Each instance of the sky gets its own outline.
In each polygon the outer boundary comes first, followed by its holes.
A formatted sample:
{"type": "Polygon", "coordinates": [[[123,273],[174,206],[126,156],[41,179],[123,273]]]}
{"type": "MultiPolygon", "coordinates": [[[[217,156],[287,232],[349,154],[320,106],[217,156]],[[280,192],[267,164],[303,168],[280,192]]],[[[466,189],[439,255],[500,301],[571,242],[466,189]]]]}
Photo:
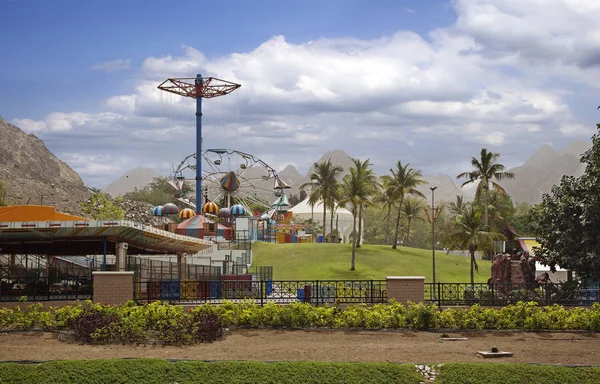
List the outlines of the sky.
{"type": "Polygon", "coordinates": [[[167,175],[183,158],[195,152],[195,102],[156,89],[166,78],[212,76],[241,84],[241,88],[227,96],[203,100],[203,148],[228,148],[250,153],[279,170],[292,163],[303,174],[328,150],[340,149],[352,156],[371,160],[377,173],[384,174],[399,160],[427,173],[455,175],[470,169],[470,159],[483,148],[501,153],[500,162],[509,167],[523,163],[541,144],[548,143],[559,149],[575,139],[587,141],[596,132],[600,63],[600,0],[342,0],[287,2],[274,0],[226,1],[91,0],[87,1],[0,0],[0,117],[41,138],[52,153],[76,170],[88,186],[102,188],[134,167],[145,166],[167,175]]]}

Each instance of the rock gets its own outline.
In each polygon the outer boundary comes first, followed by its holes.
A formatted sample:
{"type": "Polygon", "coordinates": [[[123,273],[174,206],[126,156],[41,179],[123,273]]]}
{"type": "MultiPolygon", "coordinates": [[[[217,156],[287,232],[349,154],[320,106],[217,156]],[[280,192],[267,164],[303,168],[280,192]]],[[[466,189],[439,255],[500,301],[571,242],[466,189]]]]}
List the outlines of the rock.
{"type": "Polygon", "coordinates": [[[514,253],[515,254],[497,254],[494,258],[492,263],[491,272],[492,276],[489,282],[502,287],[503,284],[511,283],[516,284],[524,284],[529,287],[535,287],[536,282],[535,269],[535,259],[526,253],[522,255],[514,253]]]}
{"type": "Polygon", "coordinates": [[[55,207],[58,211],[82,216],[82,211],[79,203],[86,200],[91,194],[78,174],[65,163],[52,154],[46,147],[42,140],[32,134],[27,134],[17,127],[0,118],[0,179],[4,184],[7,191],[7,197],[9,205],[46,205],[55,207]]]}
{"type": "Polygon", "coordinates": [[[149,203],[137,201],[117,199],[115,202],[119,207],[125,210],[126,214],[125,219],[144,224],[154,226],[164,225],[175,222],[170,216],[152,216],[153,205],[149,203]]]}

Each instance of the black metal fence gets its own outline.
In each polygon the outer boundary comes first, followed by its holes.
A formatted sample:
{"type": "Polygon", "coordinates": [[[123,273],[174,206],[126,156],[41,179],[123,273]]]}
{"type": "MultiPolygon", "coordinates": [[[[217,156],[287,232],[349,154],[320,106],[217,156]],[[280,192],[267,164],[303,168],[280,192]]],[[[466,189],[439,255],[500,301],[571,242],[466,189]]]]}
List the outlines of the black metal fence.
{"type": "Polygon", "coordinates": [[[92,298],[92,275],[87,276],[67,277],[26,277],[20,276],[12,277],[3,277],[0,282],[0,302],[14,302],[26,300],[31,301],[87,300],[92,298]]]}
{"type": "Polygon", "coordinates": [[[262,305],[271,302],[279,304],[286,304],[300,302],[316,305],[355,304],[363,303],[370,304],[387,302],[386,280],[360,280],[350,281],[340,280],[284,281],[262,280],[239,280],[222,281],[140,281],[134,282],[134,299],[139,302],[166,301],[173,303],[220,303],[224,300],[236,301],[251,300],[262,305]]]}
{"type": "Polygon", "coordinates": [[[467,283],[425,283],[425,300],[443,306],[479,304],[483,306],[501,306],[509,304],[514,304],[520,301],[527,302],[536,302],[540,305],[550,305],[557,304],[569,306],[588,306],[600,301],[600,289],[598,284],[583,284],[579,282],[565,282],[563,283],[533,284],[521,284],[511,283],[495,284],[477,283],[473,284],[467,283]]]}

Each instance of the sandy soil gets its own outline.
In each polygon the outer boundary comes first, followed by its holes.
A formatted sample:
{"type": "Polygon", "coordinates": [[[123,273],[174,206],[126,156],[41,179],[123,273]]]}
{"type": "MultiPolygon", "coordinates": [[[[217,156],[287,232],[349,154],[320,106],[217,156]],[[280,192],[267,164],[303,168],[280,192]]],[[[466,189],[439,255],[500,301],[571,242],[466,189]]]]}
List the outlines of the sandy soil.
{"type": "Polygon", "coordinates": [[[230,330],[225,339],[211,344],[182,347],[147,345],[122,345],[94,346],[59,340],[58,334],[37,332],[0,334],[0,361],[111,358],[157,358],[211,360],[251,360],[274,361],[292,360],[341,361],[373,361],[411,363],[474,362],[484,361],[476,351],[488,351],[493,347],[515,353],[513,358],[485,359],[485,361],[534,363],[600,365],[600,334],[584,333],[452,333],[450,337],[468,337],[465,341],[439,341],[441,333],[415,332],[366,332],[318,331],[247,330],[230,330]]]}

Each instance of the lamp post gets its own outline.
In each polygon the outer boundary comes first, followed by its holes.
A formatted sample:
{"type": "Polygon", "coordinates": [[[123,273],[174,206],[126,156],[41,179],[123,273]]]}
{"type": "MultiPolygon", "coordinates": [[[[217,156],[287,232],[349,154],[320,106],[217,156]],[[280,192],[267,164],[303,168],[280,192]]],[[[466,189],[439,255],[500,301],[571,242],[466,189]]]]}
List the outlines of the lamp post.
{"type": "Polygon", "coordinates": [[[432,277],[433,285],[433,293],[435,298],[436,269],[435,266],[435,228],[436,214],[434,204],[434,194],[437,187],[430,187],[432,195],[431,209],[432,239],[432,265],[433,279],[432,277]]]}

